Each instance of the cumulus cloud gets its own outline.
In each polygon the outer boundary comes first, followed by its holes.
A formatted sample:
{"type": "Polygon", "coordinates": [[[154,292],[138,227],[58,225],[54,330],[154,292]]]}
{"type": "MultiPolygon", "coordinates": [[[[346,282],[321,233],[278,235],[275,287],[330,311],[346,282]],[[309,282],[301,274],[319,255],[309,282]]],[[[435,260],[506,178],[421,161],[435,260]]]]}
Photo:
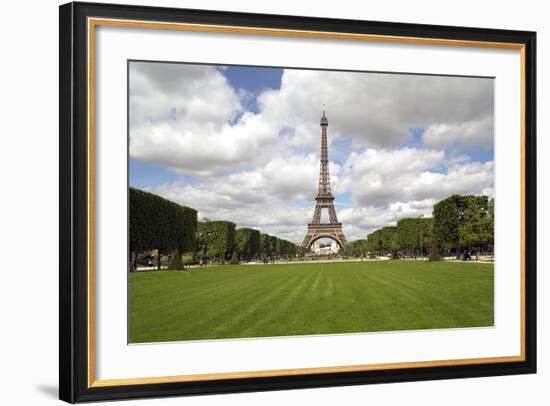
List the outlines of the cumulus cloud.
{"type": "Polygon", "coordinates": [[[365,238],[367,233],[405,217],[429,216],[435,202],[453,193],[493,195],[493,161],[488,159],[484,162],[472,161],[468,151],[479,149],[493,152],[493,79],[476,78],[291,70],[283,71],[280,89],[268,89],[256,95],[232,87],[223,69],[207,66],[131,62],[130,67],[130,154],[133,158],[154,162],[186,176],[180,181],[151,185],[150,190],[175,201],[198,209],[200,218],[232,220],[241,227],[252,227],[300,243],[313,212],[319,170],[320,114],[324,102],[329,120],[330,156],[339,160],[330,162],[332,188],[336,198],[338,215],[348,239],[365,238]],[[416,136],[412,132],[419,134],[415,148],[402,146],[416,136]],[[251,99],[255,100],[256,108],[250,112],[251,99]]]}
{"type": "Polygon", "coordinates": [[[159,185],[154,189],[167,197],[194,207],[210,207],[214,209],[228,208],[233,209],[242,205],[265,203],[267,199],[284,201],[302,199],[312,199],[315,194],[319,161],[313,153],[305,156],[275,157],[260,167],[250,171],[242,171],[206,179],[198,185],[192,185],[177,182],[159,185]]]}
{"type": "Polygon", "coordinates": [[[404,148],[396,150],[378,150],[368,149],[360,154],[352,153],[346,167],[345,179],[341,182],[348,184],[353,193],[353,204],[360,207],[375,206],[384,206],[396,201],[401,202],[417,201],[428,199],[439,199],[454,193],[467,193],[480,194],[486,189],[493,186],[493,162],[462,162],[451,164],[445,163],[443,151],[404,148]],[[439,167],[446,172],[437,171],[439,167]]]}
{"type": "Polygon", "coordinates": [[[344,166],[344,171],[341,182],[343,186],[347,186],[353,193],[353,204],[359,206],[381,206],[398,200],[405,201],[428,197],[422,196],[415,184],[419,181],[419,177],[424,176],[428,177],[435,174],[428,170],[442,164],[445,155],[443,151],[407,148],[392,150],[383,150],[367,149],[360,153],[352,153],[344,166]]]}
{"type": "MultiPolygon", "coordinates": [[[[484,78],[452,77],[354,72],[336,72],[297,70],[285,70],[282,79],[281,89],[268,91],[259,96],[260,105],[266,118],[296,129],[295,143],[299,145],[315,146],[320,103],[326,103],[330,122],[337,123],[331,133],[339,137],[350,137],[360,145],[378,147],[395,147],[411,136],[410,129],[457,125],[464,122],[461,132],[455,132],[454,137],[468,137],[468,145],[473,145],[476,137],[481,145],[485,145],[492,140],[492,119],[494,106],[493,93],[493,80],[484,78]]],[[[431,143],[442,146],[457,140],[446,137],[440,139],[434,133],[428,138],[431,143]]]]}
{"type": "Polygon", "coordinates": [[[251,96],[246,92],[232,87],[219,68],[198,65],[133,62],[130,66],[130,153],[134,157],[160,163],[190,175],[210,175],[222,171],[226,166],[252,165],[277,152],[299,149],[312,152],[317,150],[319,141],[319,120],[321,105],[325,103],[331,126],[331,137],[351,139],[356,145],[375,147],[396,147],[409,138],[413,128],[424,128],[423,142],[430,148],[443,148],[447,146],[486,147],[492,145],[493,129],[493,79],[369,73],[298,70],[284,70],[280,89],[268,89],[257,96],[259,112],[255,115],[244,108],[251,96]]]}
{"type": "Polygon", "coordinates": [[[452,146],[457,147],[474,147],[478,146],[485,149],[493,147],[493,116],[488,116],[477,121],[431,124],[425,131],[422,136],[423,143],[430,148],[444,148],[452,146]]]}
{"type": "Polygon", "coordinates": [[[130,153],[132,157],[162,164],[186,174],[206,176],[222,171],[227,167],[241,164],[257,156],[272,144],[276,144],[278,134],[258,116],[244,111],[240,100],[245,96],[232,88],[221,71],[213,67],[178,64],[134,63],[130,64],[130,153]],[[237,125],[230,124],[241,113],[237,125]]]}

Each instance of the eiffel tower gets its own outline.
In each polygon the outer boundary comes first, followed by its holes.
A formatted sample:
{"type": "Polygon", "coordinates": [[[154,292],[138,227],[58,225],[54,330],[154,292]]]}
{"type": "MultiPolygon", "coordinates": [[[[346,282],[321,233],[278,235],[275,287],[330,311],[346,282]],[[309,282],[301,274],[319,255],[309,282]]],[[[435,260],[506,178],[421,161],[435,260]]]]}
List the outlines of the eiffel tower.
{"type": "Polygon", "coordinates": [[[316,240],[323,238],[329,238],[335,241],[341,247],[347,242],[342,230],[342,223],[338,222],[337,216],[334,206],[334,198],[331,191],[328,154],[327,137],[327,133],[328,121],[325,115],[325,111],[323,111],[323,115],[320,122],[321,130],[321,153],[320,168],[318,192],[315,198],[316,204],[312,221],[308,225],[308,229],[305,237],[302,246],[309,249],[316,240]],[[321,214],[323,209],[328,210],[329,218],[329,223],[321,223],[321,214]]]}

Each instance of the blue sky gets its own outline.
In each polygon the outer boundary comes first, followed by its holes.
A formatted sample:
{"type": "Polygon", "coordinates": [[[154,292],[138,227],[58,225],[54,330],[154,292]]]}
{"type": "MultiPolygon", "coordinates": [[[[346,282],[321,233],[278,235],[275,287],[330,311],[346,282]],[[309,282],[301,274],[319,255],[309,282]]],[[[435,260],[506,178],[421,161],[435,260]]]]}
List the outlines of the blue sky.
{"type": "Polygon", "coordinates": [[[234,89],[243,89],[252,94],[253,98],[248,106],[251,112],[258,113],[258,107],[256,101],[256,97],[262,92],[268,89],[280,89],[281,83],[281,78],[284,70],[280,68],[257,68],[234,66],[230,66],[221,71],[234,89]]]}
{"type": "Polygon", "coordinates": [[[233,220],[240,226],[250,226],[299,242],[313,208],[319,166],[320,132],[319,121],[323,107],[327,110],[332,182],[339,217],[349,238],[364,238],[365,234],[380,226],[392,224],[404,216],[430,215],[432,204],[447,194],[456,193],[493,194],[493,83],[491,79],[431,77],[427,76],[294,70],[274,68],[147,63],[132,63],[130,71],[130,137],[129,182],[131,186],[148,190],[199,210],[199,215],[213,219],[233,220]]]}

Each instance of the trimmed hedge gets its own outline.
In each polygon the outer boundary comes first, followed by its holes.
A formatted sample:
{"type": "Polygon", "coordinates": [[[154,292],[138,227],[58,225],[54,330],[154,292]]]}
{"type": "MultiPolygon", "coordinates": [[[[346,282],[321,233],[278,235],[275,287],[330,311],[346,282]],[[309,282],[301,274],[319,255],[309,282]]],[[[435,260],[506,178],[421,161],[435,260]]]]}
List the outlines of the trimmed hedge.
{"type": "Polygon", "coordinates": [[[298,251],[298,247],[293,243],[287,240],[281,239],[277,237],[268,234],[262,233],[260,236],[260,241],[261,255],[265,257],[282,256],[295,255],[298,251]]]}
{"type": "Polygon", "coordinates": [[[233,253],[235,232],[236,224],[228,221],[204,221],[202,222],[198,222],[197,231],[197,249],[199,254],[208,258],[218,258],[222,261],[226,260],[233,253]]]}
{"type": "Polygon", "coordinates": [[[174,258],[169,267],[178,269],[182,267],[180,254],[187,252],[195,253],[205,258],[217,258],[221,261],[229,260],[235,253],[240,257],[250,260],[260,255],[271,257],[278,256],[295,256],[299,249],[294,243],[266,234],[262,234],[257,230],[249,228],[236,229],[236,225],[228,221],[209,221],[197,222],[197,210],[182,206],[156,195],[136,188],[130,188],[129,209],[129,235],[131,256],[130,269],[134,266],[137,253],[156,250],[160,251],[160,256],[173,252],[180,258],[174,258]]]}
{"type": "Polygon", "coordinates": [[[281,239],[279,239],[279,251],[280,255],[288,256],[292,256],[296,255],[297,251],[297,246],[293,243],[287,240],[281,239]]]}
{"type": "Polygon", "coordinates": [[[134,188],[130,188],[129,193],[129,239],[130,251],[135,253],[143,251],[158,249],[161,254],[178,249],[182,252],[194,249],[196,242],[195,238],[197,223],[197,210],[180,205],[156,195],[134,188]]]}
{"type": "Polygon", "coordinates": [[[235,235],[235,250],[240,258],[245,258],[246,260],[250,260],[255,257],[259,255],[260,251],[260,231],[254,229],[248,228],[241,228],[236,230],[235,235]]]}

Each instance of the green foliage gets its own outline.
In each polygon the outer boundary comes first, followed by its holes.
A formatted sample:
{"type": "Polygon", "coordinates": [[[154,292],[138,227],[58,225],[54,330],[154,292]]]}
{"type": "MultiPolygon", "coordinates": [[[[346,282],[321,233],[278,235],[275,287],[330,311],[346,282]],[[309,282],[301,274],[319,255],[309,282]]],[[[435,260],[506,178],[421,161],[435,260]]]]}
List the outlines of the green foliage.
{"type": "Polygon", "coordinates": [[[457,256],[459,256],[461,247],[479,246],[482,244],[492,244],[493,240],[493,216],[489,214],[489,202],[487,196],[464,195],[453,195],[435,204],[433,213],[434,217],[434,234],[438,241],[438,244],[447,249],[455,248],[457,256]]]}
{"type": "Polygon", "coordinates": [[[182,206],[156,195],[134,188],[130,188],[130,251],[135,253],[158,250],[161,254],[161,263],[179,269],[184,265],[179,263],[171,264],[162,255],[168,252],[178,250],[180,254],[184,252],[191,252],[193,257],[187,262],[192,262],[196,259],[196,255],[212,259],[217,259],[222,262],[230,257],[235,251],[238,257],[250,260],[260,255],[272,257],[277,256],[295,256],[299,249],[294,243],[266,234],[262,234],[257,230],[247,228],[237,229],[234,223],[226,221],[205,221],[197,223],[197,210],[182,206]]]}
{"type": "Polygon", "coordinates": [[[277,237],[269,235],[268,237],[271,251],[272,255],[276,256],[280,254],[280,251],[279,240],[277,237]]]}
{"type": "Polygon", "coordinates": [[[235,241],[234,248],[240,258],[243,258],[249,261],[253,258],[259,255],[260,251],[260,232],[257,230],[249,228],[241,228],[236,230],[235,235],[235,241]]]}
{"type": "Polygon", "coordinates": [[[367,236],[367,243],[370,251],[376,252],[380,256],[385,255],[391,253],[392,258],[397,259],[399,256],[399,235],[396,226],[388,226],[377,230],[367,236]]]}
{"type": "Polygon", "coordinates": [[[433,238],[430,252],[429,260],[430,262],[439,261],[441,260],[439,249],[439,246],[436,238],[433,238]]]}
{"type": "Polygon", "coordinates": [[[466,247],[491,250],[494,243],[494,199],[489,200],[487,196],[463,195],[452,195],[434,205],[432,218],[405,218],[398,221],[396,227],[386,227],[376,230],[368,235],[366,242],[360,240],[348,243],[341,250],[341,255],[356,256],[368,251],[370,258],[389,254],[396,259],[401,255],[415,256],[429,251],[431,261],[440,260],[441,250],[455,249],[458,256],[462,247],[466,247]]]}
{"type": "MultiPolygon", "coordinates": [[[[494,221],[489,209],[489,202],[487,196],[482,196],[475,199],[469,199],[459,229],[459,237],[460,245],[464,247],[477,247],[476,256],[482,245],[492,243],[494,232],[494,221]]],[[[494,213],[494,207],[491,211],[494,213]]]]}
{"type": "Polygon", "coordinates": [[[230,264],[234,265],[238,265],[239,263],[238,255],[237,252],[234,251],[231,258],[230,264]]]}
{"type": "Polygon", "coordinates": [[[178,248],[174,251],[172,258],[172,260],[169,267],[171,270],[179,270],[183,269],[183,265],[182,258],[181,254],[178,248]]]}
{"type": "Polygon", "coordinates": [[[340,252],[341,255],[357,257],[362,256],[366,256],[369,251],[368,241],[364,239],[360,239],[355,241],[349,242],[343,246],[340,252]]]}
{"type": "Polygon", "coordinates": [[[421,256],[423,250],[431,244],[433,232],[433,218],[405,218],[397,221],[397,226],[399,245],[400,250],[410,256],[414,255],[418,252],[421,256]]]}
{"type": "Polygon", "coordinates": [[[268,234],[264,234],[262,233],[260,237],[261,237],[261,243],[262,253],[264,256],[271,257],[276,255],[276,237],[274,237],[268,234]]]}
{"type": "Polygon", "coordinates": [[[177,204],[161,197],[135,188],[129,188],[129,229],[130,251],[137,252],[158,249],[161,253],[178,249],[182,251],[192,249],[195,244],[195,237],[197,218],[197,213],[194,209],[177,204]]]}
{"type": "Polygon", "coordinates": [[[452,195],[434,205],[433,211],[434,223],[434,234],[438,241],[438,244],[443,246],[443,248],[449,249],[454,248],[458,249],[459,239],[459,228],[462,217],[462,212],[464,208],[464,199],[459,195],[452,195]]]}
{"type": "Polygon", "coordinates": [[[279,239],[279,249],[280,255],[285,256],[295,256],[297,253],[298,247],[293,243],[287,240],[281,239],[279,239]]]}
{"type": "Polygon", "coordinates": [[[492,225],[492,226],[489,231],[489,238],[488,245],[491,251],[493,250],[494,240],[494,219],[495,219],[494,215],[494,211],[495,199],[493,198],[489,200],[488,205],[488,213],[490,221],[492,225]]]}
{"type": "Polygon", "coordinates": [[[261,232],[260,237],[260,252],[262,257],[270,256],[271,254],[269,235],[261,232]]]}
{"type": "Polygon", "coordinates": [[[217,258],[223,262],[234,250],[235,224],[228,221],[204,221],[198,223],[197,232],[197,250],[199,254],[208,258],[217,258]]]}
{"type": "MultiPolygon", "coordinates": [[[[287,240],[277,238],[268,234],[262,233],[260,235],[260,253],[262,257],[287,256],[294,256],[301,248],[296,246],[295,244],[287,240]]],[[[301,250],[304,252],[306,250],[301,250]]]]}

